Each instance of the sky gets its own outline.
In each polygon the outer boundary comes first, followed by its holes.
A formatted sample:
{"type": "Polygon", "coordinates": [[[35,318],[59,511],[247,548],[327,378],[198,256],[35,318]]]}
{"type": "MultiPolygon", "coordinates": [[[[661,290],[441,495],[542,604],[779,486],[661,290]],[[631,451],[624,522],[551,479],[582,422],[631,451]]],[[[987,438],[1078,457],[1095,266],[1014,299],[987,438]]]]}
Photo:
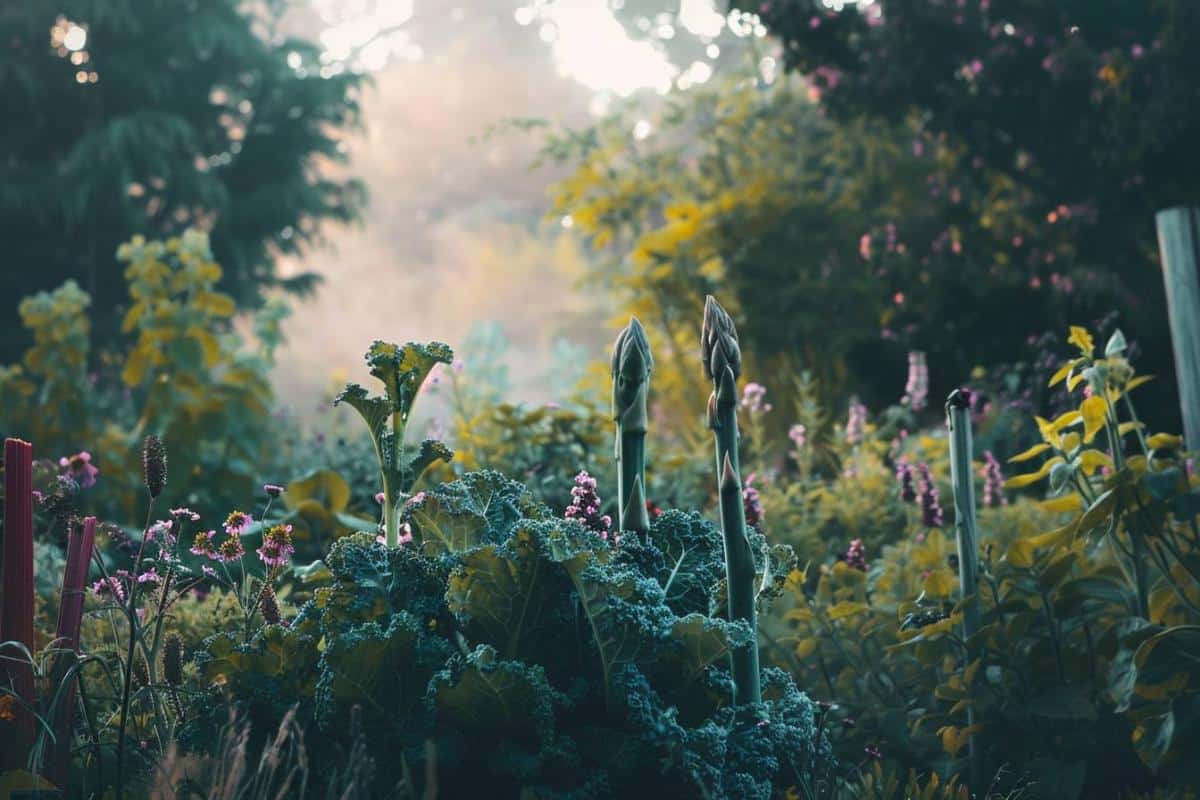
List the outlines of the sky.
{"type": "MultiPolygon", "coordinates": [[[[327,228],[325,245],[280,266],[283,273],[314,270],[326,278],[316,297],[297,303],[275,378],[281,397],[302,417],[321,413],[338,380],[364,378],[361,355],[373,339],[463,342],[475,322],[497,321],[512,346],[508,358],[515,400],[542,402],[555,400],[544,374],[556,344],[569,340],[591,358],[606,358],[611,310],[577,286],[586,255],[558,224],[542,219],[548,205],[547,186],[561,174],[550,168],[530,170],[539,142],[538,133],[481,134],[506,118],[541,118],[578,127],[602,112],[611,98],[642,92],[652,97],[704,72],[673,65],[660,47],[630,37],[602,0],[361,0],[311,0],[287,21],[295,31],[320,39],[329,69],[356,68],[369,72],[373,81],[363,95],[364,128],[348,140],[350,173],[365,180],[371,202],[360,225],[327,228]]],[[[685,0],[679,16],[650,19],[651,34],[715,30],[725,23],[708,0],[685,0]]]]}

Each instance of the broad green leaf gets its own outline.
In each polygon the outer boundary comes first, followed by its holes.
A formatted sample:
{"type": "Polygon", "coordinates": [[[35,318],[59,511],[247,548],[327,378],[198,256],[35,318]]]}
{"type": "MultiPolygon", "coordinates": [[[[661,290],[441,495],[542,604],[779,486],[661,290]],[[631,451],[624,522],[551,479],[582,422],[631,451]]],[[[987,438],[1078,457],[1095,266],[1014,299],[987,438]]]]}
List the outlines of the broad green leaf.
{"type": "Polygon", "coordinates": [[[544,625],[553,603],[549,587],[551,564],[541,555],[536,535],[527,529],[518,529],[504,546],[490,545],[463,553],[461,567],[450,576],[445,597],[451,611],[462,619],[469,639],[491,645],[504,657],[538,661],[530,649],[544,643],[544,625]]]}
{"type": "Polygon", "coordinates": [[[1126,339],[1120,329],[1116,329],[1110,337],[1105,347],[1105,357],[1113,356],[1121,353],[1125,351],[1127,347],[1126,339]]]}

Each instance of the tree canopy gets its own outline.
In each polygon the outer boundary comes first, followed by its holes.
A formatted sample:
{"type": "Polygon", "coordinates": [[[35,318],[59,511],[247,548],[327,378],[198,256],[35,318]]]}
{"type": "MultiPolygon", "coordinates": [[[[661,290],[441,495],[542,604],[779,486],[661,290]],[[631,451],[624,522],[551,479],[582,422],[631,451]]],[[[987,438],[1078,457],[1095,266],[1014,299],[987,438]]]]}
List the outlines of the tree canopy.
{"type": "MultiPolygon", "coordinates": [[[[215,256],[226,266],[223,287],[241,304],[256,305],[263,289],[275,285],[303,291],[315,282],[313,274],[279,278],[274,261],[278,255],[298,252],[318,236],[320,221],[354,219],[364,198],[361,185],[327,168],[343,159],[341,137],[357,123],[360,76],[322,63],[318,46],[279,32],[280,4],[272,1],[249,9],[237,0],[176,3],[172,0],[33,0],[0,9],[0,37],[6,44],[0,60],[0,90],[5,100],[0,120],[0,235],[6,267],[0,271],[0,315],[14,320],[20,297],[75,279],[93,297],[98,341],[116,330],[125,298],[116,246],[136,233],[163,238],[193,226],[210,230],[215,256]]],[[[0,361],[14,361],[26,343],[17,325],[0,335],[0,361]]]]}

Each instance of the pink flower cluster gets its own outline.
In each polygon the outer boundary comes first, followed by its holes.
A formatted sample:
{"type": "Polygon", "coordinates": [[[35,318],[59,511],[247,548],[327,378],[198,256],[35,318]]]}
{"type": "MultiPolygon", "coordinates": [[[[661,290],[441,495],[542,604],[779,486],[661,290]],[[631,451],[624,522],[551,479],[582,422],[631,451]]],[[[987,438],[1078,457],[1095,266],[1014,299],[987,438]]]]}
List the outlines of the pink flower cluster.
{"type": "Polygon", "coordinates": [[[285,566],[295,551],[292,539],[292,526],[288,524],[280,524],[271,527],[264,532],[262,545],[256,551],[261,561],[268,567],[285,566]]]}
{"type": "Polygon", "coordinates": [[[91,463],[92,457],[88,451],[81,451],[69,457],[65,456],[59,459],[59,465],[63,472],[78,484],[80,488],[88,488],[95,485],[99,470],[91,463]]]}
{"type": "Polygon", "coordinates": [[[764,519],[764,512],[759,491],[751,485],[755,477],[752,473],[745,481],[745,485],[742,492],[745,520],[748,525],[758,527],[764,519]]]}
{"type": "Polygon", "coordinates": [[[762,385],[754,382],[750,382],[745,385],[741,402],[742,407],[746,409],[752,414],[759,413],[766,413],[772,410],[773,406],[764,400],[767,389],[762,385]]]}
{"type": "Polygon", "coordinates": [[[1006,505],[1007,499],[1004,493],[1001,466],[990,450],[983,453],[984,462],[983,475],[984,473],[983,503],[984,507],[994,507],[1006,505]]]}
{"type": "Polygon", "coordinates": [[[861,539],[856,538],[851,541],[846,552],[841,558],[849,567],[865,572],[868,570],[868,564],[865,558],[865,546],[861,539]]]}
{"type": "Polygon", "coordinates": [[[923,525],[928,528],[941,527],[944,521],[944,515],[940,504],[939,493],[928,465],[923,462],[918,465],[919,480],[918,491],[918,501],[921,508],[923,525]]]}
{"type": "Polygon", "coordinates": [[[599,534],[602,539],[608,540],[612,525],[611,516],[600,514],[601,501],[596,491],[597,482],[586,470],[578,473],[574,480],[574,486],[571,491],[572,502],[563,513],[565,518],[579,520],[589,529],[599,534]]]}

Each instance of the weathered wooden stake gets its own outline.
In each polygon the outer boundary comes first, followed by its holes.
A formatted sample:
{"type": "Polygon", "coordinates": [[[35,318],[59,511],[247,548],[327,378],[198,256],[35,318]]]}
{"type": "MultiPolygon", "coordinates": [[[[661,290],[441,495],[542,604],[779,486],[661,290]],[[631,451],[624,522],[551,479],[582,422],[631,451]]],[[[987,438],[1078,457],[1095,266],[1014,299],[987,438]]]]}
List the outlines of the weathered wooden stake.
{"type": "Polygon", "coordinates": [[[1200,206],[1180,206],[1158,211],[1156,221],[1178,385],[1186,445],[1191,451],[1200,448],[1200,206]]]}
{"type": "MultiPolygon", "coordinates": [[[[951,393],[946,404],[947,423],[950,442],[950,462],[953,491],[963,625],[963,638],[966,645],[966,667],[977,659],[977,648],[972,640],[979,628],[978,577],[978,543],[975,506],[971,423],[969,397],[966,390],[959,389],[951,393]]],[[[979,792],[982,786],[982,748],[973,731],[968,740],[969,773],[972,791],[979,792]]],[[[974,705],[967,705],[968,728],[973,728],[976,722],[974,705]]],[[[969,700],[973,700],[973,690],[968,684],[965,688],[969,700]]]]}

